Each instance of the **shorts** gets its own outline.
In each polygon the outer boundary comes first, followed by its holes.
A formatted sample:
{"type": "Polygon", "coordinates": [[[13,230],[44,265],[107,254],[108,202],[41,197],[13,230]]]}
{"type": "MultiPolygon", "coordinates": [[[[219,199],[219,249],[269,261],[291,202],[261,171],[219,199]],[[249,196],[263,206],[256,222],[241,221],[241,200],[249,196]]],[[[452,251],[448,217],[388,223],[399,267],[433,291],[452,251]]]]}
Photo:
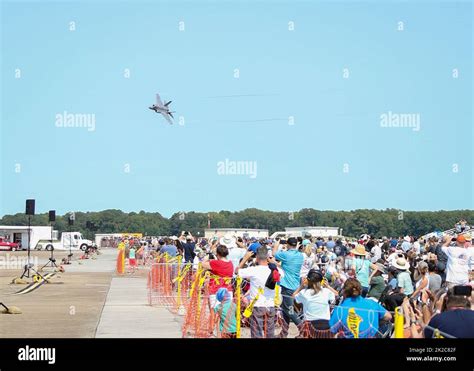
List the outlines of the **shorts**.
{"type": "Polygon", "coordinates": [[[133,259],[129,259],[129,265],[132,266],[136,266],[137,264],[136,260],[134,257],[133,259]]]}

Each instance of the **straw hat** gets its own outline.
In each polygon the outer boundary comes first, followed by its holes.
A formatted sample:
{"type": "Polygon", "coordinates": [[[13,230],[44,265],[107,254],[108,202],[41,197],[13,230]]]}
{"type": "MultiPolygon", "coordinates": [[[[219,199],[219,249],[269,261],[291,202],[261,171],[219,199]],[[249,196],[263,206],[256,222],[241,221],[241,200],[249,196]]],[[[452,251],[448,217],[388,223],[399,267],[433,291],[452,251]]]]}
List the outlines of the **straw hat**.
{"type": "Polygon", "coordinates": [[[404,258],[400,258],[402,257],[398,258],[397,258],[395,262],[393,264],[394,267],[401,270],[408,270],[410,267],[410,265],[408,261],[404,258]]]}
{"type": "Polygon", "coordinates": [[[360,244],[359,243],[352,251],[352,252],[354,255],[365,256],[367,255],[367,253],[364,246],[360,244]]]}

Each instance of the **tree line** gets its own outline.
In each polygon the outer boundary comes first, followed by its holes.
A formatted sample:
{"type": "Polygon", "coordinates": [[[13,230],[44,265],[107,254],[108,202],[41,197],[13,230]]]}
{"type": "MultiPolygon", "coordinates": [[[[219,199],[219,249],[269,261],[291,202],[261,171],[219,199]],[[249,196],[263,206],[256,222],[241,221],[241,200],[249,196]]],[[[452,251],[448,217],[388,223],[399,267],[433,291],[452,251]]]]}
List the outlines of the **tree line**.
{"type": "MultiPolygon", "coordinates": [[[[385,236],[420,235],[437,230],[446,230],[452,228],[461,219],[465,219],[470,225],[474,224],[474,210],[434,211],[403,211],[396,209],[377,210],[373,209],[361,209],[350,211],[336,211],[318,210],[307,208],[294,212],[280,212],[261,210],[253,208],[233,212],[228,211],[210,212],[178,212],[167,218],[156,212],[147,212],[143,211],[127,213],[116,209],[112,209],[95,212],[75,212],[75,220],[71,230],[79,231],[88,238],[92,238],[95,233],[127,233],[137,232],[146,235],[178,235],[182,230],[190,231],[194,236],[202,235],[210,220],[211,228],[255,228],[268,229],[270,234],[276,231],[283,231],[286,227],[309,226],[328,226],[342,228],[344,236],[358,236],[364,232],[378,237],[385,236]],[[87,228],[87,222],[93,223],[96,228],[87,228]]],[[[13,215],[5,215],[0,220],[0,225],[28,225],[26,214],[18,213],[13,215]]],[[[68,221],[69,214],[56,216],[54,227],[60,232],[69,230],[68,221]]],[[[31,225],[48,225],[48,213],[33,215],[31,225]]]]}

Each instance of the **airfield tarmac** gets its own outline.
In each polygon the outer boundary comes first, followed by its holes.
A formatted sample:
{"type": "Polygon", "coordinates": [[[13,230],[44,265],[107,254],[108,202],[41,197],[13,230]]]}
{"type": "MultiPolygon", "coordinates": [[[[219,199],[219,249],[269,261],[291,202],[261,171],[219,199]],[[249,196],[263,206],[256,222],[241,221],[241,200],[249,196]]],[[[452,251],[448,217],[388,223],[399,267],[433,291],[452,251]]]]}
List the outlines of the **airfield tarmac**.
{"type": "MultiPolygon", "coordinates": [[[[11,261],[26,256],[26,252],[0,252],[0,302],[4,302],[7,306],[18,306],[23,314],[15,315],[0,314],[0,338],[52,338],[139,337],[181,337],[180,320],[163,308],[150,307],[147,303],[146,276],[146,269],[143,268],[133,275],[116,276],[115,271],[116,249],[103,249],[97,259],[78,260],[81,252],[74,252],[73,263],[65,266],[66,272],[58,274],[52,281],[27,294],[21,295],[11,295],[22,289],[26,285],[10,285],[11,280],[21,275],[22,271],[20,267],[12,267],[11,261]],[[6,266],[5,261],[10,262],[6,266]]],[[[41,251],[32,251],[32,256],[39,266],[47,262],[49,257],[49,252],[41,251]]],[[[58,262],[69,253],[57,251],[54,256],[58,262]]]]}

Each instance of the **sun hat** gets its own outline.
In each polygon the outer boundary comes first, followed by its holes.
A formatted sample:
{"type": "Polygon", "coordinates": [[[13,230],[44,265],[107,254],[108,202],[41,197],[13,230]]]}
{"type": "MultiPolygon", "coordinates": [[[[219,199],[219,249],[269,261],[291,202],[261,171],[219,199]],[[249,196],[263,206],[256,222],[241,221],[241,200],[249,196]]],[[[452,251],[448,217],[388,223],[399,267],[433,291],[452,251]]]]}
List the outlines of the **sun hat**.
{"type": "Polygon", "coordinates": [[[228,248],[232,248],[236,247],[236,240],[232,235],[228,234],[227,234],[220,238],[219,243],[220,245],[224,245],[228,248]]]}
{"type": "Polygon", "coordinates": [[[302,245],[305,246],[309,244],[310,244],[310,240],[309,239],[305,239],[302,241],[302,245]]]}
{"type": "Polygon", "coordinates": [[[354,255],[365,256],[367,255],[367,251],[366,251],[364,246],[360,244],[358,244],[352,251],[352,252],[354,255]]]}
{"type": "Polygon", "coordinates": [[[410,265],[408,261],[407,262],[405,258],[399,257],[401,258],[397,258],[393,263],[393,266],[398,269],[403,270],[408,270],[410,267],[410,265]]]}
{"type": "Polygon", "coordinates": [[[465,235],[464,233],[464,237],[466,241],[472,241],[472,237],[470,233],[466,233],[465,235]]]}

